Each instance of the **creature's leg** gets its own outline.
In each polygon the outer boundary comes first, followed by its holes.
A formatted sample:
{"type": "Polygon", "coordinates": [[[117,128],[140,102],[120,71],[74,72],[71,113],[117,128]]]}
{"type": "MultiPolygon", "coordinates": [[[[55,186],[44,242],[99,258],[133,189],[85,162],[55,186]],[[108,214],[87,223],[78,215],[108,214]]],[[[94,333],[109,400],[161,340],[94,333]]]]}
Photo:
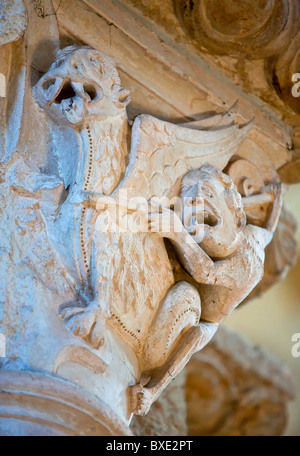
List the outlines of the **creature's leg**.
{"type": "Polygon", "coordinates": [[[177,346],[173,351],[168,360],[164,365],[156,369],[150,373],[150,382],[144,386],[140,384],[129,388],[130,404],[131,408],[130,412],[136,415],[144,416],[148,413],[152,405],[159,397],[164,390],[169,384],[181,371],[186,365],[194,354],[204,348],[210,341],[218,330],[218,325],[213,323],[202,323],[189,329],[184,335],[177,346]]]}
{"type": "Polygon", "coordinates": [[[131,404],[131,411],[138,415],[145,415],[149,410],[152,404],[175,376],[181,371],[194,353],[203,348],[209,341],[217,329],[217,325],[198,324],[200,320],[201,312],[201,303],[199,294],[195,288],[186,282],[181,282],[174,286],[167,296],[159,312],[153,322],[145,346],[143,356],[143,367],[144,372],[141,384],[130,388],[131,404]]]}
{"type": "Polygon", "coordinates": [[[201,313],[201,301],[198,291],[190,284],[186,282],[179,282],[170,290],[160,307],[152,322],[144,347],[143,354],[141,361],[142,365],[142,371],[150,371],[164,364],[176,343],[183,333],[193,326],[197,325],[200,321],[201,313]]]}
{"type": "Polygon", "coordinates": [[[144,416],[148,413],[152,404],[157,400],[160,395],[169,384],[181,371],[186,365],[194,354],[204,348],[210,341],[215,334],[218,328],[218,324],[208,323],[202,323],[189,329],[183,336],[179,343],[174,349],[167,362],[162,366],[151,372],[151,378],[149,382],[146,386],[138,385],[129,388],[129,393],[132,414],[144,416]]]}
{"type": "Polygon", "coordinates": [[[103,339],[103,335],[105,323],[105,319],[104,315],[107,316],[107,310],[104,306],[101,298],[104,294],[103,287],[101,281],[101,274],[99,274],[97,266],[100,262],[103,254],[103,247],[100,241],[98,232],[91,233],[94,237],[90,251],[93,253],[89,259],[89,271],[87,276],[85,285],[86,291],[79,287],[78,294],[78,301],[71,305],[68,304],[61,307],[59,315],[65,322],[69,330],[75,335],[83,339],[95,348],[98,349],[101,345],[103,339]]]}

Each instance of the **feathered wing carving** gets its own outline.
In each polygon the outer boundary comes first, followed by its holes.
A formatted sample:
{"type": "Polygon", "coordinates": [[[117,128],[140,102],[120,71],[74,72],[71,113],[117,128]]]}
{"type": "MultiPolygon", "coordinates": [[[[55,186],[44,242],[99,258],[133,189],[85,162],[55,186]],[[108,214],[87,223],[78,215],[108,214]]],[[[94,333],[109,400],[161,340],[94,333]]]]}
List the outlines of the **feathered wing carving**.
{"type": "Polygon", "coordinates": [[[211,127],[209,120],[192,122],[186,127],[165,122],[148,115],[142,115],[137,118],[133,126],[131,154],[128,168],[125,177],[118,191],[126,189],[128,198],[141,197],[148,200],[154,197],[170,197],[176,194],[181,178],[192,169],[198,169],[206,163],[216,166],[221,170],[225,168],[231,158],[238,150],[241,143],[245,138],[252,127],[253,122],[243,125],[235,123],[226,124],[227,120],[231,121],[231,113],[222,118],[218,116],[212,118],[211,127]],[[206,126],[200,129],[201,124],[206,126]]]}
{"type": "MultiPolygon", "coordinates": [[[[211,125],[209,119],[195,123],[196,129],[171,124],[148,115],[140,115],[133,124],[131,154],[125,178],[113,196],[123,200],[123,191],[126,190],[128,199],[137,197],[149,200],[153,197],[160,198],[164,196],[171,198],[177,195],[182,178],[188,171],[199,168],[207,162],[223,170],[231,158],[238,150],[241,143],[252,127],[252,123],[242,126],[232,123],[231,113],[211,118],[211,125]],[[199,128],[201,122],[205,122],[205,127],[199,128]]],[[[167,252],[162,239],[150,233],[138,233],[133,233],[114,234],[114,241],[117,245],[117,249],[104,233],[98,238],[97,273],[102,285],[101,296],[110,296],[111,321],[122,325],[141,347],[158,305],[175,282],[167,252]],[[117,294],[115,283],[124,284],[124,289],[120,288],[117,294]]],[[[99,222],[104,214],[98,218],[99,222]]]]}
{"type": "Polygon", "coordinates": [[[201,119],[191,121],[186,123],[180,124],[180,126],[188,128],[197,129],[204,129],[204,128],[212,130],[217,127],[227,126],[235,121],[239,111],[239,106],[240,104],[238,99],[228,111],[227,111],[216,114],[211,112],[201,116],[201,119]]]}

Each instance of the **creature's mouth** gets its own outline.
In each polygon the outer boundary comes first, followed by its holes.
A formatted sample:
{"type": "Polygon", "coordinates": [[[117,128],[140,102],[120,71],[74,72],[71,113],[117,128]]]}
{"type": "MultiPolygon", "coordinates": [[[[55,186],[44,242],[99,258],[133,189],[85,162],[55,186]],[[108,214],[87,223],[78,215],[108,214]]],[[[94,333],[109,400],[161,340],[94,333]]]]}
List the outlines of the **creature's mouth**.
{"type": "Polygon", "coordinates": [[[78,125],[82,122],[86,114],[88,104],[100,100],[103,96],[101,88],[94,83],[88,81],[84,82],[78,81],[68,78],[52,77],[44,80],[41,87],[45,94],[45,98],[49,106],[56,106],[61,112],[67,121],[73,125],[78,125]]]}
{"type": "Polygon", "coordinates": [[[193,204],[192,214],[192,218],[196,224],[201,225],[206,225],[207,227],[214,228],[218,226],[221,220],[221,217],[217,210],[215,209],[213,205],[212,205],[204,199],[202,205],[198,206],[197,207],[197,203],[193,204]]]}
{"type": "Polygon", "coordinates": [[[212,210],[214,209],[206,204],[205,203],[204,210],[203,212],[202,210],[202,221],[200,220],[198,220],[198,214],[197,217],[197,223],[201,224],[201,223],[209,227],[214,228],[219,224],[220,220],[220,219],[217,214],[216,211],[212,210]]]}
{"type": "Polygon", "coordinates": [[[52,102],[53,103],[57,104],[61,104],[62,101],[65,100],[73,98],[77,96],[76,92],[73,87],[70,80],[67,81],[66,80],[59,90],[56,96],[52,102]]]}
{"type": "Polygon", "coordinates": [[[204,228],[209,231],[212,231],[218,228],[222,221],[222,217],[212,205],[204,201],[204,204],[197,207],[197,205],[193,206],[191,211],[187,211],[190,213],[185,213],[184,224],[188,232],[193,236],[200,236],[202,239],[204,235],[204,228]]]}
{"type": "Polygon", "coordinates": [[[72,98],[78,97],[82,99],[87,102],[92,102],[98,100],[100,97],[100,89],[98,90],[93,84],[89,83],[84,83],[74,81],[69,79],[65,79],[58,90],[54,98],[50,103],[61,104],[64,100],[68,100],[72,98]]]}

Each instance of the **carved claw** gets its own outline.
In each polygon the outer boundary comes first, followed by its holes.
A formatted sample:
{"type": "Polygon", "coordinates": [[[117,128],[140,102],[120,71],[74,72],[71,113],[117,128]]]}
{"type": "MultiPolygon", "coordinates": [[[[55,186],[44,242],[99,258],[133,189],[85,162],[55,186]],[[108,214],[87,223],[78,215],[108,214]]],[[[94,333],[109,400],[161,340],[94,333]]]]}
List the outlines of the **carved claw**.
{"type": "Polygon", "coordinates": [[[85,308],[70,306],[66,307],[62,307],[59,312],[59,317],[63,320],[67,321],[72,317],[78,314],[79,313],[83,313],[85,309],[85,308]]]}
{"type": "Polygon", "coordinates": [[[91,306],[87,308],[77,307],[66,307],[60,311],[60,317],[65,321],[66,325],[71,332],[76,336],[80,337],[84,339],[89,336],[96,321],[98,314],[97,309],[91,306]]]}
{"type": "Polygon", "coordinates": [[[105,341],[103,335],[105,331],[104,324],[105,317],[100,313],[99,306],[95,304],[91,304],[87,307],[82,307],[66,306],[62,307],[59,313],[60,318],[64,321],[68,329],[76,336],[86,340],[91,345],[96,349],[98,349],[103,346],[105,341]]]}
{"type": "Polygon", "coordinates": [[[154,401],[153,395],[150,389],[144,388],[141,384],[129,388],[130,402],[130,409],[131,413],[139,416],[143,416],[147,415],[150,410],[151,406],[154,401]]]}
{"type": "Polygon", "coordinates": [[[92,313],[87,312],[89,313],[77,313],[79,314],[73,316],[66,324],[70,331],[75,335],[84,339],[88,337],[90,333],[95,322],[95,315],[92,313]]]}

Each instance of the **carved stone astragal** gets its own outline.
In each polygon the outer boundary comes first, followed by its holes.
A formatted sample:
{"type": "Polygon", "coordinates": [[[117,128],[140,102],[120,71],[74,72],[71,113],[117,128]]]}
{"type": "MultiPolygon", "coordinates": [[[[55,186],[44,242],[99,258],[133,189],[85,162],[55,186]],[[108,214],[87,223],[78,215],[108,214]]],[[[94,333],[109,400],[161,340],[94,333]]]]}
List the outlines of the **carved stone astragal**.
{"type": "MultiPolygon", "coordinates": [[[[230,178],[221,173],[235,154],[252,125],[240,126],[232,121],[232,112],[182,126],[170,124],[147,115],[138,116],[130,130],[125,109],[130,99],[129,91],[122,88],[114,62],[106,56],[89,48],[70,47],[59,52],[57,60],[34,88],[35,98],[43,109],[61,129],[62,135],[72,128],[78,136],[79,148],[78,156],[72,158],[75,167],[68,173],[67,193],[55,212],[45,215],[48,233],[52,244],[77,287],[78,299],[61,307],[60,316],[72,332],[97,349],[103,344],[104,328],[108,327],[119,335],[134,351],[140,367],[138,385],[129,389],[131,401],[130,411],[136,414],[145,414],[161,392],[186,364],[194,353],[204,347],[214,335],[222,318],[214,316],[230,312],[248,294],[261,278],[266,229],[258,233],[245,226],[246,221],[240,197],[230,178]],[[207,203],[207,188],[211,184],[217,204],[206,207],[206,216],[199,224],[207,227],[203,245],[196,243],[191,234],[182,229],[182,236],[189,236],[190,243],[186,249],[182,242],[188,239],[172,239],[183,266],[197,281],[216,285],[219,267],[225,271],[232,268],[232,274],[222,274],[231,280],[221,284],[229,289],[218,301],[211,312],[209,305],[201,306],[201,299],[196,287],[187,281],[176,282],[164,240],[172,235],[159,230],[160,221],[166,213],[172,220],[174,212],[160,204],[160,211],[150,211],[151,202],[145,213],[151,212],[149,220],[149,230],[123,230],[114,217],[115,205],[102,196],[110,196],[125,217],[130,211],[121,203],[126,193],[127,202],[139,197],[147,201],[164,197],[171,199],[199,186],[204,177],[202,196],[207,203]],[[245,264],[243,281],[255,249],[256,235],[263,241],[259,245],[260,266],[247,285],[234,280],[241,263],[225,259],[237,250],[240,261],[243,254],[243,246],[248,247],[249,262],[245,264]],[[224,198],[231,189],[230,197],[240,204],[232,206],[224,198]],[[232,286],[241,286],[233,300],[229,295],[232,286]],[[224,261],[216,262],[211,260],[220,249],[224,261]],[[214,248],[215,243],[225,235],[227,244],[214,248]],[[208,163],[210,167],[196,171],[208,163]]],[[[271,188],[270,203],[276,198],[271,230],[276,226],[278,211],[281,206],[281,188],[271,188]]],[[[63,155],[65,150],[61,146],[58,155],[63,155]]],[[[210,303],[215,292],[212,287],[210,303]]],[[[187,221],[177,219],[182,225],[187,221]]]]}

